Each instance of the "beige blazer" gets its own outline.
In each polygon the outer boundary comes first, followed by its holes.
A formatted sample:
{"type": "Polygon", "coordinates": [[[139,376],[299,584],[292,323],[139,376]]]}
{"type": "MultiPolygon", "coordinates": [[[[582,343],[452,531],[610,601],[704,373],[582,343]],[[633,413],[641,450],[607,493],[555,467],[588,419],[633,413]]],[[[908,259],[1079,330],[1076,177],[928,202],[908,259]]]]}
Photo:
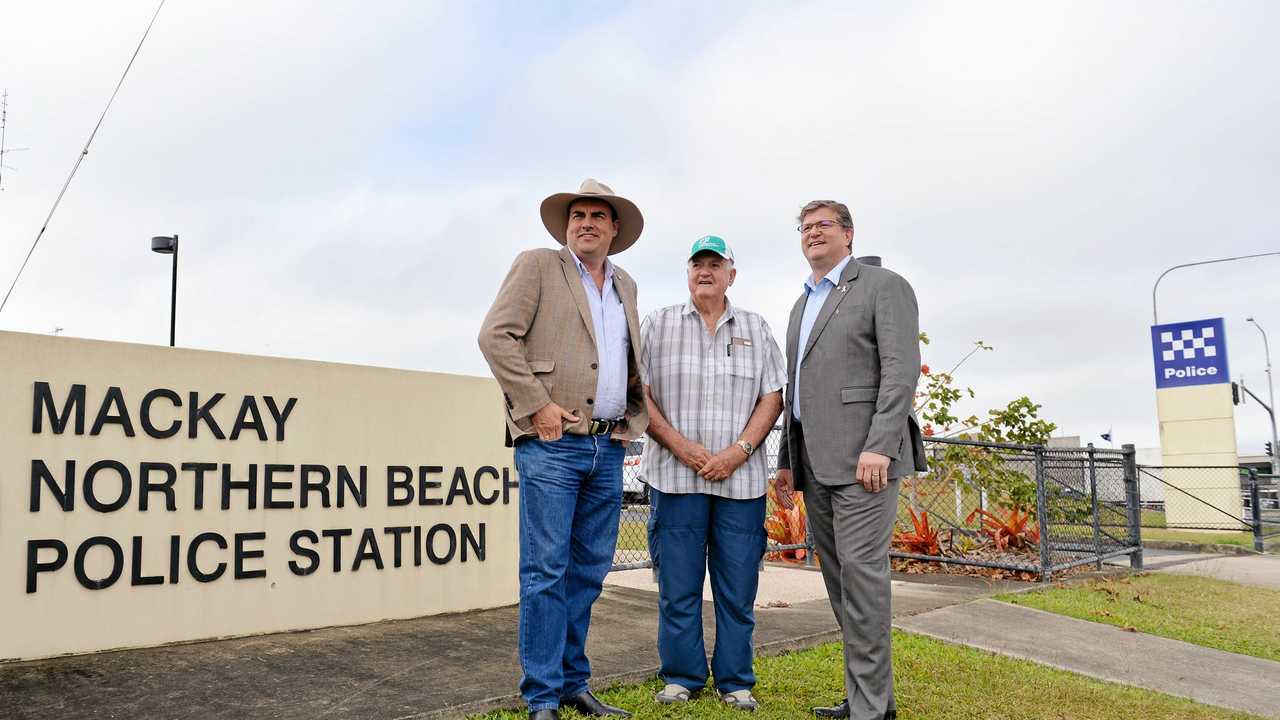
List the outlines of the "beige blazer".
{"type": "MultiPolygon", "coordinates": [[[[507,446],[522,437],[536,435],[532,428],[532,414],[553,401],[580,418],[579,422],[565,425],[566,432],[585,434],[590,423],[598,375],[597,345],[587,297],[571,251],[566,247],[557,251],[549,248],[525,251],[517,257],[484,320],[478,338],[479,346],[504,394],[507,414],[507,446]]],[[[626,272],[614,265],[614,286],[622,302],[629,332],[628,377],[625,417],[611,436],[620,440],[634,440],[646,431],[648,419],[639,372],[639,328],[636,283],[626,272]]]]}
{"type": "Polygon", "coordinates": [[[785,439],[780,448],[779,468],[791,468],[797,489],[813,479],[825,485],[853,484],[859,455],[864,449],[890,457],[889,477],[894,478],[927,470],[922,433],[912,407],[921,367],[917,300],[909,282],[890,270],[850,261],[817,316],[805,348],[797,347],[806,298],[803,293],[792,308],[787,337],[788,379],[793,381],[799,365],[803,435],[815,478],[804,477],[797,470],[798,446],[790,430],[796,389],[793,382],[788,383],[784,412],[785,439]]]}

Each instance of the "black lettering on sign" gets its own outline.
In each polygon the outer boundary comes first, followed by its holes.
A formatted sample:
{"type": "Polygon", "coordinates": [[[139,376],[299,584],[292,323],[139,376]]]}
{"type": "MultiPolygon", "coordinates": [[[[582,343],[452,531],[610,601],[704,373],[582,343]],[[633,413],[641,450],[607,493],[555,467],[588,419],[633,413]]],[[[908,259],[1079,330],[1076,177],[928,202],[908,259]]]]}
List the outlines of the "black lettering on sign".
{"type": "Polygon", "coordinates": [[[300,468],[300,478],[301,490],[299,507],[305,508],[309,507],[309,495],[313,492],[319,493],[321,497],[321,508],[331,508],[329,487],[330,479],[330,473],[327,466],[303,464],[300,468]],[[311,480],[311,475],[318,475],[320,479],[317,483],[311,480]]]}
{"type": "Polygon", "coordinates": [[[100,434],[102,427],[106,424],[119,424],[127,437],[135,437],[135,432],[128,411],[124,403],[122,392],[119,387],[111,386],[108,390],[90,431],[90,436],[96,436],[100,434]],[[114,408],[115,412],[111,412],[114,408]]]}
{"type": "Polygon", "coordinates": [[[181,421],[175,418],[171,422],[168,427],[161,429],[156,427],[152,420],[152,405],[156,399],[161,398],[167,400],[175,407],[182,407],[182,398],[172,390],[161,388],[150,390],[143,398],[140,409],[140,423],[148,436],[159,439],[169,438],[177,434],[181,427],[181,421]]]}
{"type": "Polygon", "coordinates": [[[62,510],[68,512],[74,510],[75,480],[75,472],[76,462],[68,459],[65,464],[65,482],[60,485],[47,466],[41,459],[32,460],[31,490],[29,508],[30,512],[39,512],[41,507],[41,482],[51,491],[62,510]]]}
{"type": "Polygon", "coordinates": [[[139,511],[147,511],[149,506],[148,497],[153,492],[163,493],[166,511],[176,512],[176,499],[173,487],[177,477],[175,468],[171,464],[160,462],[142,462],[140,466],[139,487],[139,511]],[[150,477],[153,471],[158,471],[164,474],[165,480],[158,484],[152,482],[150,477]]]}
{"type": "Polygon", "coordinates": [[[297,398],[289,398],[282,410],[277,407],[275,399],[269,395],[263,397],[276,424],[276,441],[282,442],[285,438],[285,432],[284,425],[297,402],[297,398]]]}
{"type": "Polygon", "coordinates": [[[441,522],[431,527],[426,536],[425,547],[426,552],[432,563],[439,565],[446,564],[452,560],[457,548],[457,537],[452,527],[441,522]],[[441,535],[446,539],[446,550],[443,554],[436,551],[436,538],[441,535]]]}
{"type": "Polygon", "coordinates": [[[485,523],[479,523],[478,526],[479,533],[478,537],[473,533],[469,524],[463,523],[460,529],[462,538],[461,563],[468,561],[468,547],[474,553],[478,561],[484,562],[486,545],[485,538],[485,523]]]}
{"type": "Polygon", "coordinates": [[[295,575],[304,576],[314,573],[319,567],[320,559],[319,554],[309,547],[303,547],[300,542],[304,540],[315,546],[320,540],[314,531],[303,529],[293,533],[289,542],[290,549],[297,556],[304,557],[309,562],[304,566],[293,560],[289,561],[288,566],[295,575]]]}
{"type": "Polygon", "coordinates": [[[205,532],[196,536],[188,547],[187,556],[187,563],[188,573],[199,582],[204,583],[211,582],[223,575],[226,569],[226,563],[220,561],[212,572],[206,573],[199,568],[197,561],[199,547],[206,542],[212,542],[217,545],[219,549],[226,550],[228,546],[226,539],[217,532],[205,532]]]}
{"type": "Polygon", "coordinates": [[[293,499],[275,500],[273,494],[277,491],[291,491],[293,487],[292,481],[277,481],[274,476],[278,473],[293,473],[295,465],[275,464],[266,464],[264,474],[264,486],[265,492],[264,509],[292,509],[294,505],[293,499]]]}
{"type": "Polygon", "coordinates": [[[219,466],[215,463],[188,462],[181,465],[181,469],[185,472],[194,472],[193,497],[194,498],[193,507],[196,510],[202,510],[204,506],[204,476],[206,472],[217,470],[219,466]]]}
{"type": "Polygon", "coordinates": [[[412,485],[413,477],[412,470],[406,466],[387,466],[387,502],[389,507],[404,506],[410,504],[413,500],[413,490],[412,485]]]}
{"type": "Polygon", "coordinates": [[[465,500],[467,505],[473,505],[474,501],[471,493],[470,486],[465,468],[458,466],[455,470],[453,479],[445,504],[452,505],[456,496],[461,495],[465,500]]]}
{"type": "Polygon", "coordinates": [[[496,482],[500,477],[496,468],[489,466],[483,466],[476,470],[474,478],[474,492],[476,500],[482,505],[490,505],[496,503],[500,495],[500,490],[495,487],[491,495],[487,495],[483,492],[480,481],[482,477],[491,476],[496,482]]]}
{"type": "Polygon", "coordinates": [[[222,393],[216,393],[203,405],[199,405],[199,392],[189,392],[188,436],[193,439],[197,437],[198,431],[198,422],[203,421],[218,440],[225,439],[225,435],[211,414],[212,408],[226,395],[222,393]]]}
{"type": "Polygon", "coordinates": [[[504,467],[502,471],[503,485],[502,503],[505,505],[510,504],[511,500],[510,495],[511,490],[519,488],[519,481],[511,478],[509,468],[504,467]]]}
{"type": "Polygon", "coordinates": [[[339,480],[338,489],[337,508],[345,507],[346,497],[348,490],[354,496],[357,506],[362,507],[367,507],[367,466],[360,466],[358,472],[359,479],[358,484],[354,481],[349,471],[345,465],[338,465],[337,472],[339,480]]]}
{"type": "Polygon", "coordinates": [[[62,568],[66,563],[68,556],[67,546],[62,541],[55,539],[28,540],[27,552],[26,594],[36,593],[37,587],[37,575],[41,572],[53,572],[62,568]],[[54,557],[51,561],[39,561],[39,554],[41,550],[54,550],[54,557]]]}
{"type": "Polygon", "coordinates": [[[353,572],[358,570],[362,562],[367,559],[372,559],[378,571],[384,569],[383,561],[379,550],[374,531],[372,528],[365,528],[361,536],[356,555],[352,568],[353,572]]]}
{"type": "Polygon", "coordinates": [[[76,551],[74,559],[74,572],[77,579],[84,588],[92,590],[104,589],[113,585],[120,577],[123,571],[124,556],[123,550],[117,541],[112,538],[104,536],[95,536],[89,538],[82,543],[76,551]],[[99,545],[107,548],[111,554],[112,561],[108,574],[102,578],[94,580],[88,577],[85,565],[85,560],[89,550],[99,545]]]}
{"type": "Polygon", "coordinates": [[[92,464],[86,471],[83,483],[84,500],[93,510],[103,513],[113,512],[122,508],[128,501],[132,492],[132,479],[129,470],[122,463],[112,460],[101,460],[92,464]],[[113,470],[120,478],[121,485],[119,494],[115,501],[108,503],[101,502],[97,495],[96,488],[96,481],[100,472],[106,469],[113,470]]]}
{"type": "Polygon", "coordinates": [[[51,429],[54,434],[62,434],[74,415],[74,434],[83,436],[85,428],[85,406],[86,386],[82,384],[73,384],[69,392],[60,414],[56,413],[54,401],[49,383],[42,381],[34,382],[33,415],[32,434],[40,434],[43,430],[43,419],[46,413],[50,422],[51,429]]]}
{"type": "Polygon", "coordinates": [[[230,440],[237,440],[243,430],[254,430],[262,442],[267,441],[267,436],[254,396],[245,396],[230,435],[230,440]],[[246,418],[252,414],[252,421],[246,418]]]}
{"type": "Polygon", "coordinates": [[[436,497],[428,497],[428,489],[439,489],[442,482],[434,480],[428,480],[429,475],[442,473],[444,467],[438,466],[419,466],[418,471],[418,504],[421,506],[438,506],[443,504],[443,499],[436,497]]]}
{"type": "Polygon", "coordinates": [[[165,578],[161,575],[145,576],[142,575],[142,550],[143,538],[140,536],[132,536],[131,571],[131,586],[138,586],[163,584],[165,578]]]}
{"type": "Polygon", "coordinates": [[[245,579],[261,578],[266,576],[266,570],[261,568],[249,570],[244,568],[245,560],[264,558],[265,551],[260,548],[247,549],[245,543],[265,541],[266,533],[262,531],[256,532],[240,533],[234,534],[234,578],[238,580],[245,579]]]}
{"type": "Polygon", "coordinates": [[[321,536],[333,538],[333,563],[332,568],[335,573],[340,572],[341,566],[341,538],[353,535],[351,529],[327,529],[322,531],[321,536]]]}
{"type": "Polygon", "coordinates": [[[393,536],[394,549],[393,554],[393,567],[398,568],[402,566],[402,539],[403,535],[409,532],[411,528],[408,526],[393,526],[384,528],[384,534],[389,534],[393,536]]]}
{"type": "Polygon", "coordinates": [[[247,492],[247,509],[257,509],[257,464],[249,464],[249,476],[247,480],[232,480],[230,464],[222,464],[222,482],[221,509],[230,510],[230,494],[232,490],[243,490],[247,492]]]}

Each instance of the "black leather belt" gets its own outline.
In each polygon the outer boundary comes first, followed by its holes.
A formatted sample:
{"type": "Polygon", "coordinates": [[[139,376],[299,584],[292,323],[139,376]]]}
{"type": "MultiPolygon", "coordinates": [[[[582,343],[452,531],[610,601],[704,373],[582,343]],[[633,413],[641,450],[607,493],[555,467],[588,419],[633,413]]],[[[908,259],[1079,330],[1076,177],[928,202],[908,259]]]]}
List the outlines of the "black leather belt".
{"type": "Polygon", "coordinates": [[[621,421],[621,419],[602,420],[600,419],[592,419],[589,424],[586,434],[591,435],[606,436],[611,434],[621,421]]]}

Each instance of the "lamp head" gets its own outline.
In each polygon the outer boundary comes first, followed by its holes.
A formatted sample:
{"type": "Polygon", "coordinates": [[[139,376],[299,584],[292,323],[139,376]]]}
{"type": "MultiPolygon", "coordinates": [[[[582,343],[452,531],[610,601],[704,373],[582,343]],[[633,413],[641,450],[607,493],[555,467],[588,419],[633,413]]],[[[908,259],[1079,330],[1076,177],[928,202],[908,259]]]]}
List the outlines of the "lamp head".
{"type": "Polygon", "coordinates": [[[155,252],[165,254],[172,254],[176,252],[178,243],[178,237],[176,236],[154,236],[151,241],[151,249],[155,252]]]}

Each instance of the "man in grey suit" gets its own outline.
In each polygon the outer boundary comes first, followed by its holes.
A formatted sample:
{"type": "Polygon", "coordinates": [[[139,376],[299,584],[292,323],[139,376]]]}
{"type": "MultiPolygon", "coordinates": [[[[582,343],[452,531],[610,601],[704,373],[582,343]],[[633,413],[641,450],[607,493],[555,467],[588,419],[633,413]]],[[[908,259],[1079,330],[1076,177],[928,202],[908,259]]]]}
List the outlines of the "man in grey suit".
{"type": "Polygon", "coordinates": [[[918,307],[909,282],[891,271],[857,262],[850,254],[854,228],[848,207],[836,201],[818,200],[806,204],[798,215],[801,249],[812,271],[791,313],[787,336],[788,386],[784,411],[785,439],[779,454],[778,485],[805,490],[809,518],[829,599],[843,634],[846,698],[832,707],[813,708],[817,717],[877,720],[897,717],[892,685],[889,547],[896,515],[900,477],[926,469],[923,441],[912,406],[920,369],[918,307]]]}

